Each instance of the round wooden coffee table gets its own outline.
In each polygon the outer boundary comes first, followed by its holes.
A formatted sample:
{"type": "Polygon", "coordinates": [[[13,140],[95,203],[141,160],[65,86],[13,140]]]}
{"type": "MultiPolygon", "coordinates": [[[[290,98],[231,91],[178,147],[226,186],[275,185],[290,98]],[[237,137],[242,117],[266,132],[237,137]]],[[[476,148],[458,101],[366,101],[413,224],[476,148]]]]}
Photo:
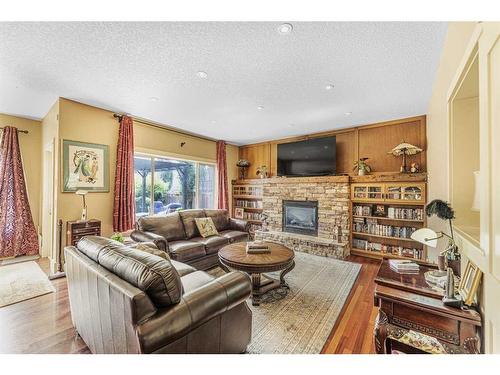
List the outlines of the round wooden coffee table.
{"type": "Polygon", "coordinates": [[[229,271],[230,268],[248,273],[251,277],[252,281],[252,304],[258,307],[262,295],[268,291],[280,287],[289,288],[283,277],[295,267],[294,256],[294,252],[290,249],[280,244],[270,242],[266,242],[272,252],[263,254],[246,254],[246,242],[238,242],[226,246],[221,249],[218,254],[220,263],[224,270],[229,271]],[[273,279],[262,273],[281,271],[279,280],[273,279]]]}

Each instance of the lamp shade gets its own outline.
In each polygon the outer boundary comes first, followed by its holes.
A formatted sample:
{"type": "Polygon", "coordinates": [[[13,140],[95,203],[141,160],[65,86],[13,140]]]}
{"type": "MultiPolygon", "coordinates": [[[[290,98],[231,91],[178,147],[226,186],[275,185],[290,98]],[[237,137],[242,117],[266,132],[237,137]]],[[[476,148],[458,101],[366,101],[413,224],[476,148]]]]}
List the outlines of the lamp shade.
{"type": "Polygon", "coordinates": [[[393,154],[395,156],[399,156],[403,154],[410,155],[414,155],[422,151],[422,149],[418,147],[403,141],[403,142],[395,147],[390,151],[389,150],[389,154],[393,154]]]}
{"type": "Polygon", "coordinates": [[[438,236],[436,232],[429,228],[421,228],[423,229],[419,229],[412,233],[411,238],[416,241],[425,245],[435,248],[437,247],[437,238],[438,236]]]}
{"type": "Polygon", "coordinates": [[[80,196],[84,195],[83,196],[87,194],[89,192],[86,190],[78,190],[74,193],[77,195],[82,195],[80,196]]]}

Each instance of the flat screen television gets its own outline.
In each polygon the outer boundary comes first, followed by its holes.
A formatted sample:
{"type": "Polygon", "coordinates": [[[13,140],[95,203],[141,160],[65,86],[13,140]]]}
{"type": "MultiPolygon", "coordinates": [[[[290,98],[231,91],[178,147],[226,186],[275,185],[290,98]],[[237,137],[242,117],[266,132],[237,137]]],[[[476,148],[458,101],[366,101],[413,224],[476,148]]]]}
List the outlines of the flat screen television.
{"type": "Polygon", "coordinates": [[[329,136],[331,137],[316,138],[295,142],[278,144],[278,152],[277,172],[278,176],[311,176],[336,175],[336,136],[329,136]]]}

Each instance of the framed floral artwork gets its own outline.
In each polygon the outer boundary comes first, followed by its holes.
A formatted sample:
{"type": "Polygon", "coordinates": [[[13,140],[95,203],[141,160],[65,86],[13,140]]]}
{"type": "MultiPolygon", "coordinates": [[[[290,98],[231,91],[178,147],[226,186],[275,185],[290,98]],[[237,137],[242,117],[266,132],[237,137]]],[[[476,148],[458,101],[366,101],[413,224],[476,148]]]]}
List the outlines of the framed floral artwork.
{"type": "Polygon", "coordinates": [[[68,140],[63,140],[63,185],[62,192],[74,192],[81,189],[91,192],[109,192],[109,147],[106,145],[80,142],[68,140]]]}

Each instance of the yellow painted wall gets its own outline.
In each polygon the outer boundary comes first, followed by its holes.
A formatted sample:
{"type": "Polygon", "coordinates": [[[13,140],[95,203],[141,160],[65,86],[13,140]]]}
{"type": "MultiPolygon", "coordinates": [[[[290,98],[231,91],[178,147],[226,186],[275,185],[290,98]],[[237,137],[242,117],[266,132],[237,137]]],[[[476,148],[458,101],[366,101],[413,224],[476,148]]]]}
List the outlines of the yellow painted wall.
{"type": "MultiPolygon", "coordinates": [[[[447,96],[450,85],[462,58],[476,23],[472,22],[451,22],[449,25],[437,73],[435,79],[427,116],[427,159],[428,181],[428,200],[439,199],[449,201],[449,158],[450,152],[448,126],[447,96]]],[[[435,230],[448,230],[446,225],[439,218],[433,217],[428,220],[428,225],[435,230]]],[[[438,249],[429,248],[428,250],[430,260],[436,261],[438,252],[446,245],[446,241],[441,240],[438,249]]]]}
{"type": "MultiPolygon", "coordinates": [[[[112,112],[61,98],[59,113],[59,148],[63,139],[109,145],[110,165],[110,191],[106,193],[88,193],[87,198],[88,213],[90,218],[96,218],[102,221],[103,235],[111,235],[113,230],[112,225],[113,194],[116,158],[116,149],[119,125],[112,112]]],[[[160,155],[176,156],[194,160],[215,162],[216,154],[215,142],[196,137],[154,127],[135,121],[134,126],[134,139],[136,151],[160,155]],[[185,142],[184,147],[180,146],[181,142],[185,142]]],[[[63,193],[59,182],[58,189],[58,217],[65,221],[79,219],[81,212],[81,198],[72,193],[63,193]]],[[[236,163],[238,155],[238,150],[237,146],[228,145],[227,149],[228,171],[228,180],[235,179],[237,175],[236,163]]]]}
{"type": "Polygon", "coordinates": [[[41,148],[41,123],[40,121],[2,114],[0,114],[0,127],[11,126],[18,128],[20,130],[28,130],[30,134],[19,133],[19,140],[25,176],[29,202],[34,222],[38,232],[40,232],[40,202],[41,198],[40,194],[41,178],[41,162],[40,158],[41,148]]]}

